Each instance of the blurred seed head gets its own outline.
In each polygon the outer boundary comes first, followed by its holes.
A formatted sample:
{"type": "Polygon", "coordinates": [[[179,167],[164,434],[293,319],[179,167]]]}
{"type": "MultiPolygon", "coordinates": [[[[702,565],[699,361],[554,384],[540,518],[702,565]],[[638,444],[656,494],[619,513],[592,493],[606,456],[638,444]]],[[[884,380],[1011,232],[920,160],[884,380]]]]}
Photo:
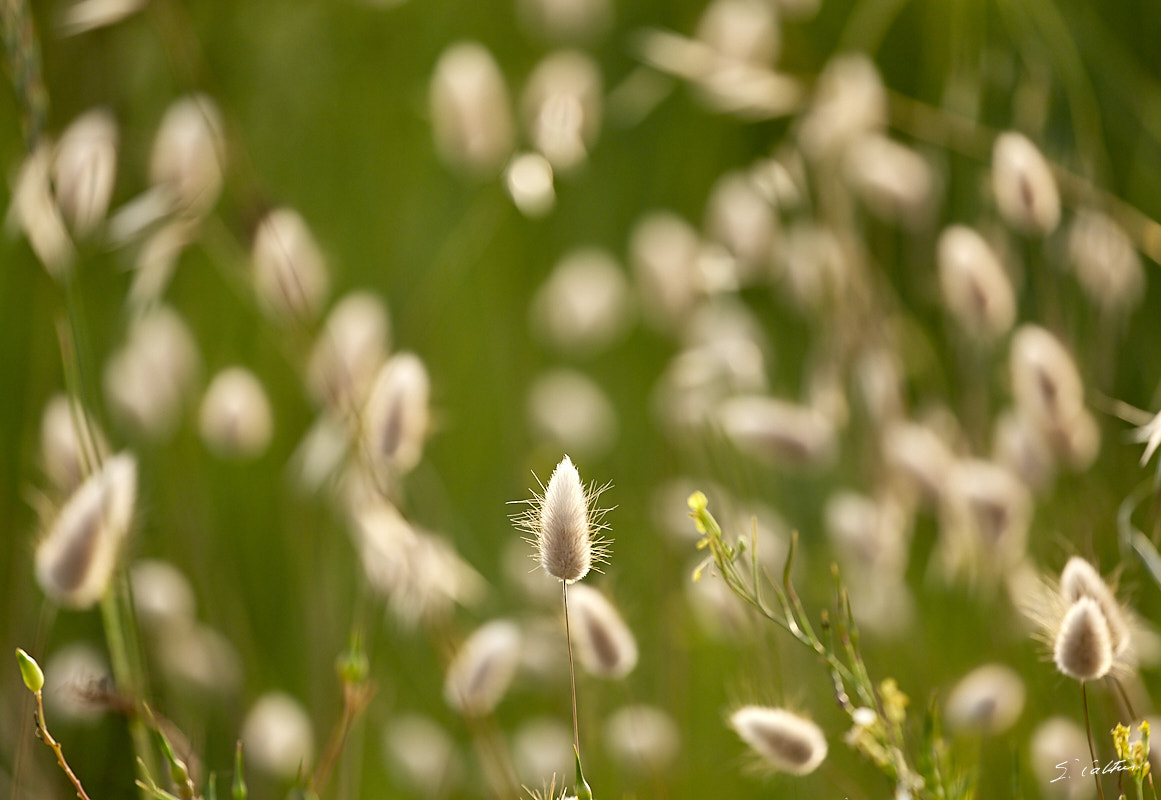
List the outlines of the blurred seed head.
{"type": "Polygon", "coordinates": [[[251,256],[255,289],[260,302],[269,313],[283,322],[307,322],[316,317],[325,301],[330,281],[327,265],[320,249],[305,221],[297,211],[289,208],[278,208],[268,213],[259,225],[255,234],[251,256]]]}
{"type": "Polygon", "coordinates": [[[673,330],[681,324],[696,302],[700,292],[697,263],[701,243],[698,234],[690,224],[677,215],[667,211],[655,211],[644,216],[635,223],[629,239],[629,256],[642,306],[649,322],[662,330],[673,330]]]}
{"type": "Polygon", "coordinates": [[[902,418],[905,405],[903,366],[897,353],[886,344],[872,344],[860,352],[854,366],[854,378],[863,406],[876,428],[880,430],[902,418]]]}
{"type": "Polygon", "coordinates": [[[748,705],[735,710],[729,717],[730,725],[744,742],[748,745],[774,769],[796,775],[804,775],[814,771],[827,756],[827,743],[821,730],[815,723],[787,710],[753,705],[748,705]]]}
{"type": "Polygon", "coordinates": [[[550,43],[566,43],[593,44],[607,33],[612,25],[614,10],[611,0],[517,0],[517,12],[519,21],[527,32],[550,43]]]}
{"type": "Polygon", "coordinates": [[[60,31],[62,36],[68,37],[115,24],[132,15],[146,6],[149,0],[75,0],[63,13],[60,23],[60,31]]]}
{"type": "Polygon", "coordinates": [[[617,262],[605,251],[594,249],[579,249],[561,259],[534,295],[530,309],[530,320],[535,333],[549,345],[561,351],[583,356],[602,351],[621,338],[627,330],[633,318],[632,298],[628,282],[617,262]]]}
{"type": "Polygon", "coordinates": [[[266,392],[258,378],[246,368],[235,366],[221,370],[211,381],[202,400],[199,417],[201,437],[208,448],[221,458],[251,459],[261,455],[269,445],[273,432],[272,410],[266,392]]]}
{"type": "Polygon", "coordinates": [[[170,685],[201,700],[205,698],[228,698],[234,696],[241,687],[243,672],[242,660],[234,646],[218,631],[206,625],[196,623],[191,626],[166,626],[157,629],[154,645],[157,661],[161,674],[170,685]]]}
{"type": "Polygon", "coordinates": [[[611,401],[600,385],[583,373],[566,369],[556,369],[540,374],[529,389],[527,401],[527,412],[532,431],[539,439],[546,440],[559,448],[590,458],[598,458],[607,454],[615,443],[617,436],[617,413],[611,401]]]}
{"type": "Polygon", "coordinates": [[[101,697],[112,684],[112,675],[104,658],[98,650],[86,643],[76,642],[59,649],[50,656],[45,667],[45,683],[42,691],[45,704],[54,721],[58,720],[88,724],[94,722],[102,716],[107,708],[101,697]]]}
{"type": "Polygon", "coordinates": [[[734,393],[758,393],[767,390],[766,360],[760,347],[752,341],[736,338],[687,348],[676,355],[665,369],[654,392],[654,405],[663,422],[678,432],[697,430],[713,422],[721,403],[734,393]]]}
{"type": "Polygon", "coordinates": [[[309,492],[317,492],[326,487],[336,488],[351,447],[348,425],[326,413],[318,417],[303,437],[291,458],[290,471],[297,484],[309,492]]]}
{"type": "Polygon", "coordinates": [[[36,549],[35,560],[37,581],[46,595],[62,605],[79,609],[89,609],[101,598],[106,590],[133,520],[137,483],[136,461],[130,454],[122,453],[110,458],[75,490],[64,505],[36,549]]]}
{"type": "Polygon", "coordinates": [[[805,311],[816,312],[831,306],[846,292],[851,280],[851,266],[836,236],[831,230],[811,222],[798,222],[788,227],[779,250],[778,273],[781,281],[793,301],[805,311]]]}
{"type": "Polygon", "coordinates": [[[512,754],[518,776],[523,785],[535,785],[550,781],[552,777],[570,775],[574,765],[572,730],[557,719],[543,717],[528,720],[522,723],[513,736],[512,754]]]}
{"type": "Polygon", "coordinates": [[[482,626],[472,633],[457,652],[447,670],[444,686],[444,697],[451,707],[467,717],[477,717],[490,713],[505,695],[514,677],[519,663],[521,644],[521,632],[516,624],[507,620],[495,620],[482,626]]]}
{"type": "Polygon", "coordinates": [[[135,319],[130,325],[126,343],[110,357],[104,369],[103,382],[106,398],[115,416],[138,433],[153,439],[164,439],[172,434],[187,396],[191,393],[200,365],[200,358],[195,340],[181,316],[168,306],[158,306],[135,319]]]}
{"type": "Polygon", "coordinates": [[[988,664],[977,668],[962,678],[950,692],[945,709],[945,716],[950,729],[959,732],[975,732],[988,735],[998,735],[1006,732],[1017,722],[1024,708],[1025,696],[1024,683],[1018,674],[1009,667],[998,664],[988,664]]]}
{"type": "Polygon", "coordinates": [[[314,757],[314,736],[310,717],[300,703],[289,695],[281,692],[267,692],[259,697],[250,708],[242,727],[241,739],[246,765],[283,780],[293,780],[300,772],[308,773],[314,757]]]}
{"type": "Polygon", "coordinates": [[[34,254],[52,278],[60,282],[69,274],[75,259],[75,251],[52,188],[51,175],[53,164],[53,149],[50,142],[42,140],[25,158],[20,167],[13,186],[10,220],[26,237],[34,254]]]}
{"type": "Polygon", "coordinates": [[[606,719],[603,729],[603,737],[607,753],[623,768],[639,774],[660,774],[671,767],[679,754],[681,745],[681,736],[678,726],[670,715],[662,709],[642,704],[623,706],[606,719]]]}
{"type": "Polygon", "coordinates": [[[902,575],[888,572],[868,572],[864,573],[852,573],[843,575],[855,620],[862,632],[884,638],[897,639],[915,635],[913,626],[916,614],[915,601],[902,575]]]}
{"type": "Polygon", "coordinates": [[[430,428],[430,379],[425,366],[418,356],[409,352],[400,352],[390,358],[378,372],[363,412],[363,447],[372,464],[379,472],[391,475],[405,474],[414,468],[422,458],[423,447],[430,428]]]}
{"type": "Polygon", "coordinates": [[[856,492],[844,490],[833,494],[827,501],[824,512],[824,524],[833,547],[844,565],[844,572],[851,574],[867,574],[878,572],[899,576],[906,567],[909,541],[908,520],[903,508],[888,499],[878,500],[856,492]]]}
{"type": "Polygon", "coordinates": [[[938,500],[946,490],[948,477],[955,459],[954,453],[945,439],[929,425],[908,421],[902,421],[888,426],[882,433],[881,446],[885,462],[897,478],[928,501],[938,500]]]}
{"type": "Polygon", "coordinates": [[[1145,276],[1139,257],[1124,229],[1108,216],[1096,210],[1086,209],[1078,212],[1069,229],[1068,242],[1069,257],[1079,282],[1094,303],[1107,312],[1132,310],[1142,301],[1145,285],[1145,276]]]}
{"type": "Polygon", "coordinates": [[[155,632],[165,627],[176,632],[194,625],[196,602],[193,588],[184,574],[170,562],[153,559],[141,559],[134,562],[129,571],[135,611],[142,627],[155,632]]]}
{"type": "Polygon", "coordinates": [[[959,325],[970,335],[984,341],[991,341],[1001,336],[1011,328],[1016,318],[1016,301],[1011,281],[992,248],[975,230],[961,225],[954,225],[945,229],[939,237],[937,251],[940,285],[945,305],[959,325]]]}
{"type": "Polygon", "coordinates": [[[187,246],[194,242],[198,234],[199,221],[179,217],[161,225],[151,232],[141,245],[135,260],[133,278],[129,291],[128,303],[132,309],[146,309],[158,303],[165,292],[176,270],[181,254],[187,246]]]}
{"type": "Polygon", "coordinates": [[[801,122],[798,137],[803,152],[813,160],[834,158],[845,150],[846,146],[867,133],[880,131],[885,127],[887,118],[887,95],[874,63],[864,55],[847,53],[833,57],[825,67],[816,84],[810,106],[801,122]]]}
{"type": "Polygon", "coordinates": [[[870,212],[883,221],[900,225],[915,231],[929,223],[938,206],[936,179],[929,164],[919,153],[881,134],[872,133],[854,139],[846,149],[843,159],[844,175],[870,212]]]}
{"type": "Polygon", "coordinates": [[[733,285],[746,285],[765,275],[769,269],[778,235],[778,225],[775,210],[763,196],[745,173],[737,171],[722,176],[712,188],[707,202],[705,227],[707,236],[723,245],[733,258],[732,270],[736,275],[733,285]]]}
{"type": "Polygon", "coordinates": [[[429,90],[429,106],[436,149],[447,165],[483,175],[496,174],[513,150],[515,134],[510,98],[505,80],[490,51],[477,42],[459,42],[448,47],[441,54],[434,68],[429,90]]]}
{"type": "Polygon", "coordinates": [[[768,67],[774,64],[779,54],[781,43],[781,33],[775,4],[761,0],[714,0],[706,6],[697,26],[697,37],[724,58],[768,67]]]}
{"type": "Polygon", "coordinates": [[[636,639],[615,607],[600,591],[586,585],[574,585],[569,593],[569,611],[573,636],[577,646],[578,658],[587,672],[598,677],[617,680],[625,677],[635,668],[638,658],[638,651],[636,639]]]}
{"type": "Polygon", "coordinates": [[[1050,166],[1036,146],[1022,134],[1008,131],[996,138],[992,155],[992,188],[999,212],[1007,224],[1018,231],[1029,235],[1042,236],[1052,232],[1059,225],[1061,211],[1059,192],[1050,166]]]}
{"type": "Polygon", "coordinates": [[[1055,715],[1039,724],[1032,734],[1029,746],[1030,752],[1030,765],[1044,797],[1054,800],[1087,800],[1096,794],[1091,780],[1081,780],[1079,775],[1069,780],[1057,780],[1061,774],[1058,764],[1067,763],[1071,768],[1075,763],[1074,759],[1084,759],[1088,752],[1088,743],[1084,728],[1071,719],[1055,715]]]}
{"type": "Polygon", "coordinates": [[[86,474],[109,455],[109,446],[106,438],[89,412],[81,406],[79,402],[63,394],[53,396],[45,407],[41,423],[41,456],[45,473],[54,488],[63,493],[70,493],[79,486],[86,474]]]}
{"type": "Polygon", "coordinates": [[[600,131],[603,111],[602,78],[599,67],[592,57],[580,51],[562,50],[548,55],[538,63],[529,77],[521,98],[522,112],[531,143],[557,170],[566,171],[575,168],[586,160],[600,131]]]}
{"type": "Polygon", "coordinates": [[[1042,431],[1022,414],[1012,409],[1007,409],[998,415],[994,424],[992,446],[992,459],[1009,470],[1037,492],[1046,492],[1055,480],[1056,460],[1052,450],[1042,431]]]}
{"type": "Polygon", "coordinates": [[[1090,597],[1082,597],[1071,605],[1061,621],[1054,645],[1054,660],[1058,670],[1063,674],[1082,682],[1102,679],[1109,673],[1113,665],[1113,651],[1108,623],[1098,604],[1090,597]]]}
{"type": "Polygon", "coordinates": [[[386,357],[390,338],[390,317],[386,306],[380,298],[370,292],[354,291],[343,297],[331,310],[312,350],[307,373],[308,386],[314,399],[337,417],[344,418],[362,408],[375,376],[386,357]]]}
{"type": "Polygon", "coordinates": [[[185,216],[201,217],[215,205],[222,188],[225,164],[226,146],[222,116],[215,102],[206,95],[196,94],[179,99],[170,105],[163,117],[153,143],[150,161],[150,181],[167,193],[174,209],[185,216]]]}
{"type": "Polygon", "coordinates": [[[528,218],[541,218],[552,211],[556,200],[552,165],[541,153],[520,153],[513,157],[506,168],[504,175],[505,186],[509,195],[519,211],[528,218]]]}
{"type": "Polygon", "coordinates": [[[116,175],[118,134],[116,123],[110,112],[104,109],[96,109],[82,115],[72,122],[62,135],[57,145],[53,165],[53,179],[60,211],[76,235],[82,238],[91,234],[105,219],[113,189],[116,175]]]}
{"type": "Polygon", "coordinates": [[[831,463],[837,455],[837,436],[833,423],[821,412],[813,408],[766,396],[750,395],[731,398],[723,402],[717,412],[717,421],[726,437],[741,451],[766,462],[796,467],[823,467],[831,463]]]}
{"type": "Polygon", "coordinates": [[[426,796],[435,797],[442,796],[458,782],[463,765],[454,741],[446,731],[430,718],[416,713],[392,718],[387,724],[383,738],[384,754],[393,774],[398,776],[410,787],[426,796]]]}
{"type": "Polygon", "coordinates": [[[957,461],[948,473],[941,518],[945,564],[950,574],[965,573],[970,577],[985,575],[1002,575],[1019,563],[1024,556],[1033,509],[1031,494],[1025,485],[1008,470],[992,462],[970,458],[957,461]]]}

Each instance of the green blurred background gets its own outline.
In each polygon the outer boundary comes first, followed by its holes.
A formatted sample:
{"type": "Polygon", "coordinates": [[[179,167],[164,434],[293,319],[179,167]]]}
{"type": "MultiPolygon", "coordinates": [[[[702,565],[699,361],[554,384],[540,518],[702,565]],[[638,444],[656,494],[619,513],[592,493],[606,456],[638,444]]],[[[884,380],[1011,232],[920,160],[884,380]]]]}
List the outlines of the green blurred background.
{"type": "MultiPolygon", "coordinates": [[[[579,245],[597,245],[624,259],[628,233],[643,212],[663,207],[699,224],[710,187],[722,173],[768,153],[787,131],[786,121],[744,123],[704,111],[680,85],[637,125],[606,123],[586,168],[558,184],[558,207],[543,221],[522,218],[497,182],[464,178],[437,160],[426,110],[427,81],[440,51],[458,39],[476,39],[490,48],[515,87],[549,48],[520,30],[512,3],[414,0],[393,9],[333,0],[158,1],[144,13],[107,29],[65,39],[54,34],[60,3],[35,3],[54,133],[91,106],[108,106],[122,128],[115,207],[143,186],[152,135],[167,104],[194,88],[217,100],[244,155],[216,212],[241,244],[255,224],[248,201],[300,210],[329,257],[335,298],[356,287],[381,293],[391,310],[394,348],[417,351],[431,371],[437,428],[404,491],[409,517],[446,535],[491,585],[481,608],[458,615],[465,630],[490,617],[518,614],[524,601],[504,577],[501,558],[512,538],[511,507],[561,456],[531,439],[523,410],[525,391],[538,372],[562,361],[528,333],[528,300],[559,257],[579,245]]],[[[585,480],[608,481],[613,557],[598,583],[611,589],[640,643],[641,663],[623,685],[581,680],[582,739],[592,743],[588,778],[598,797],[887,797],[891,788],[839,743],[844,724],[820,667],[774,629],[743,643],[710,641],[692,621],[683,592],[693,554],[668,545],[650,518],[649,494],[663,479],[688,474],[770,502],[802,533],[809,565],[802,590],[812,610],[827,603],[826,544],[819,532],[822,502],[835,486],[868,486],[857,458],[845,458],[822,476],[791,475],[741,461],[723,444],[670,442],[652,420],[649,394],[673,349],[672,343],[640,326],[607,353],[571,361],[605,387],[618,412],[619,441],[607,458],[578,465],[585,480]],[[832,757],[811,779],[760,778],[748,773],[742,745],[723,723],[729,704],[753,699],[807,708],[830,737],[832,757]],[[682,731],[682,757],[670,773],[650,783],[619,772],[596,742],[603,713],[631,699],[670,709],[682,731]]],[[[117,445],[132,445],[141,462],[140,520],[130,554],[170,559],[187,573],[197,592],[200,619],[226,634],[245,661],[241,701],[194,708],[160,695],[157,705],[193,730],[208,769],[227,771],[245,703],[265,689],[285,689],[306,704],[321,742],[340,709],[332,661],[348,642],[360,567],[349,538],[325,502],[293,489],[284,466],[313,416],[277,334],[227,276],[244,266],[245,251],[195,245],[185,254],[167,296],[195,331],[207,375],[230,363],[246,363],[265,381],[274,405],[277,435],[267,454],[253,463],[222,464],[204,450],[189,419],[165,447],[139,444],[109,423],[94,390],[98,416],[117,445]]],[[[988,82],[979,121],[999,129],[1013,123],[1013,88],[1029,74],[1050,86],[1045,147],[1079,169],[1068,71],[1079,68],[1092,88],[1080,110],[1104,139],[1103,152],[1086,154],[1096,182],[1154,218],[1161,217],[1161,6],[1154,2],[1055,2],[1063,28],[1054,30],[1017,0],[850,4],[826,0],[814,20],[784,25],[782,67],[805,76],[816,74],[845,34],[857,42],[880,22],[886,31],[874,54],[888,87],[940,106],[955,58],[978,63],[988,82]]],[[[21,239],[7,236],[0,245],[0,641],[45,653],[77,638],[102,642],[97,614],[47,611],[30,566],[38,522],[27,497],[38,481],[38,425],[45,401],[64,386],[55,326],[65,300],[21,239]]],[[[1014,665],[1029,685],[1029,705],[1012,735],[962,746],[982,758],[981,796],[1007,796],[1030,729],[1049,713],[1079,714],[1076,685],[1057,675],[1006,606],[924,581],[935,521],[920,518],[910,576],[921,609],[914,630],[900,641],[866,642],[872,674],[896,677],[918,707],[984,660],[1014,665]]],[[[1144,477],[1123,423],[1102,414],[1103,454],[1088,474],[1062,477],[1050,502],[1039,505],[1030,538],[1043,567],[1056,569],[1068,552],[1092,554],[1105,568],[1123,562],[1123,584],[1145,618],[1157,619],[1159,589],[1117,548],[1116,506],[1144,477]]],[[[406,709],[430,713],[466,746],[467,731],[442,700],[438,659],[426,639],[387,622],[374,604],[369,649],[378,693],[350,747],[363,766],[358,796],[403,796],[380,757],[380,727],[406,709]]],[[[1075,312],[1068,323],[1093,391],[1155,409],[1161,352],[1156,346],[1159,291],[1151,280],[1147,298],[1117,338],[1114,369],[1095,375],[1093,321],[1075,312]]],[[[894,231],[870,228],[868,240],[933,352],[916,394],[944,397],[954,409],[962,380],[937,306],[912,277],[928,265],[894,231]]],[[[124,333],[125,254],[91,248],[77,269],[91,378],[124,333]]],[[[93,798],[133,796],[131,747],[118,719],[56,730],[93,798]]],[[[631,35],[645,25],[690,33],[705,5],[693,0],[618,2],[612,31],[592,50],[611,89],[637,68],[631,35]]],[[[774,347],[773,392],[796,394],[814,330],[764,289],[744,296],[761,313],[774,347]]],[[[13,664],[1,677],[0,797],[10,796],[16,756],[41,762],[13,664]]],[[[971,219],[979,205],[980,162],[937,151],[948,184],[941,219],[971,219]]],[[[517,687],[497,712],[505,731],[534,714],[568,718],[567,696],[517,687]]],[[[16,94],[0,90],[0,164],[12,175],[23,154],[16,94]]],[[[1111,720],[1111,704],[1097,701],[1097,718],[1111,720]]]]}

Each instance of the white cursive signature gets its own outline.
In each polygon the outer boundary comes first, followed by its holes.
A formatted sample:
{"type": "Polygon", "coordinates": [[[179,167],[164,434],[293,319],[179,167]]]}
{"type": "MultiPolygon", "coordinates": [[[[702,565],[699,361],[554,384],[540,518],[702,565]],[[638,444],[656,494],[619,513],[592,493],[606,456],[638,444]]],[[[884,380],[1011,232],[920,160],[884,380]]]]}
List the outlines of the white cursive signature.
{"type": "MultiPolygon", "coordinates": [[[[1101,775],[1130,770],[1131,766],[1122,759],[1101,766],[1099,760],[1094,760],[1090,765],[1077,758],[1071,760],[1082,765],[1081,776],[1101,775]]],[[[1069,770],[1069,760],[1056,765],[1056,769],[1060,770],[1060,774],[1049,782],[1052,783],[1072,777],[1069,770]]]]}

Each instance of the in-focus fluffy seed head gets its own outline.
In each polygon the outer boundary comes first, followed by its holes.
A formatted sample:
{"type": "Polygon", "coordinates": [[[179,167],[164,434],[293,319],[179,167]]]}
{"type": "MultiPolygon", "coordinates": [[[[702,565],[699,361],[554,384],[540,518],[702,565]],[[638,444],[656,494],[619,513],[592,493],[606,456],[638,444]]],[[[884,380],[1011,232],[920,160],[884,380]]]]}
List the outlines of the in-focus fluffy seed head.
{"type": "Polygon", "coordinates": [[[578,650],[578,656],[582,665],[589,673],[602,678],[617,679],[625,677],[636,665],[638,658],[638,650],[635,638],[616,609],[601,592],[585,585],[577,585],[570,591],[569,604],[573,632],[578,650]]]}
{"type": "Polygon", "coordinates": [[[1031,141],[1019,133],[1007,132],[997,138],[993,149],[992,172],[992,187],[1000,214],[1011,227],[1026,234],[1042,236],[1052,232],[1058,225],[1061,213],[1060,196],[1051,168],[1045,158],[1031,141]]]}
{"type": "Polygon", "coordinates": [[[125,538],[131,525],[136,494],[136,462],[129,454],[120,454],[110,459],[78,488],[64,505],[48,533],[38,546],[35,557],[37,581],[46,594],[61,604],[84,610],[95,604],[105,592],[125,538]]]}
{"type": "Polygon", "coordinates": [[[449,705],[466,716],[474,717],[490,713],[504,696],[514,677],[519,663],[522,637],[517,624],[507,620],[495,620],[479,628],[465,641],[448,668],[444,686],[444,696],[449,705]]]}
{"type": "Polygon", "coordinates": [[[1081,557],[1076,556],[1069,559],[1061,573],[1060,582],[1060,594],[1064,602],[1070,606],[1082,598],[1091,598],[1098,606],[1108,627],[1111,647],[1115,657],[1123,655],[1131,645],[1131,635],[1122,610],[1109,587],[1090,563],[1081,557]]]}
{"type": "Polygon", "coordinates": [[[827,753],[827,743],[821,730],[815,723],[786,710],[751,705],[740,708],[731,714],[730,723],[737,734],[768,763],[778,770],[797,775],[805,775],[815,770],[825,758],[827,753]]]}
{"type": "Polygon", "coordinates": [[[530,509],[516,518],[517,525],[529,533],[539,562],[547,574],[569,584],[582,579],[606,554],[604,544],[597,534],[601,527],[599,520],[603,512],[593,507],[593,503],[601,490],[583,487],[578,471],[567,454],[554,470],[542,496],[536,496],[530,502],[530,509]]]}
{"type": "Polygon", "coordinates": [[[1079,681],[1098,680],[1108,674],[1113,665],[1113,652],[1108,624],[1096,601],[1088,597],[1083,597],[1072,604],[1061,622],[1054,649],[1054,661],[1060,672],[1079,681]]]}

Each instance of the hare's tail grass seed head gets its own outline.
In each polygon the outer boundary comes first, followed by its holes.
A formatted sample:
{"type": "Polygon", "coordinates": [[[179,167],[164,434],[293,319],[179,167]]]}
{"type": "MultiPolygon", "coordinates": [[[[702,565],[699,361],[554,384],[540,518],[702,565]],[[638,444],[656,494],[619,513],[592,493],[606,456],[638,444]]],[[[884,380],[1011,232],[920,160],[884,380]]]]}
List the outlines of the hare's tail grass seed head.
{"type": "Polygon", "coordinates": [[[536,549],[536,559],[548,574],[566,583],[573,583],[582,579],[594,565],[606,561],[608,554],[608,543],[599,533],[606,527],[600,522],[607,510],[595,507],[596,500],[607,487],[584,486],[570,458],[566,455],[555,468],[542,494],[536,494],[528,502],[529,508],[514,518],[516,525],[528,534],[528,540],[536,549]]]}
{"type": "Polygon", "coordinates": [[[787,710],[753,705],[748,705],[738,709],[729,716],[730,725],[741,738],[774,769],[796,775],[805,775],[814,771],[827,756],[827,744],[824,734],[816,724],[787,710]]]}

